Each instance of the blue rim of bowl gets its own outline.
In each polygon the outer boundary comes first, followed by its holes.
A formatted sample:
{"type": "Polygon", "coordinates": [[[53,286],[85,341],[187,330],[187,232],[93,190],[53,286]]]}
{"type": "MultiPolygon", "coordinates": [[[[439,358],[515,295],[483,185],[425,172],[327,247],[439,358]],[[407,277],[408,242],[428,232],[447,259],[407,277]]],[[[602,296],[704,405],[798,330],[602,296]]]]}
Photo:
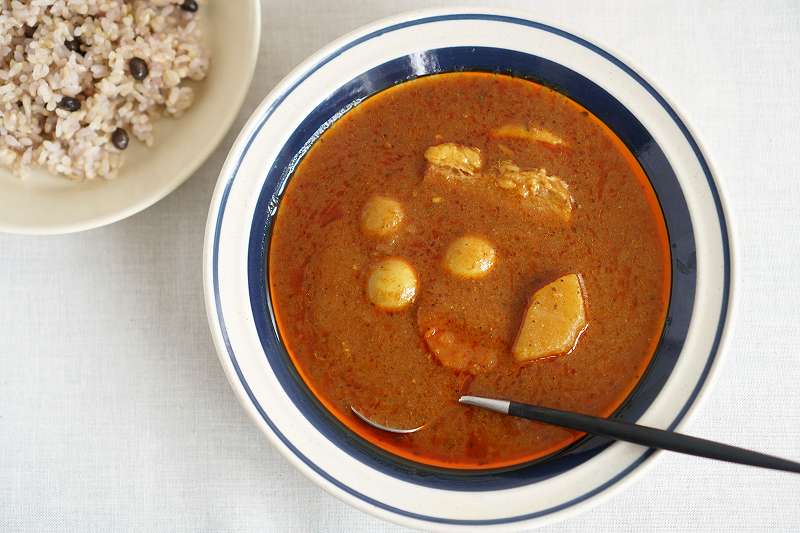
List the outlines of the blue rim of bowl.
{"type": "Polygon", "coordinates": [[[214,227],[212,255],[212,277],[216,311],[222,336],[232,365],[242,386],[253,405],[264,421],[289,450],[319,476],[350,495],[372,506],[405,517],[442,524],[465,525],[486,525],[510,523],[542,517],[568,508],[586,500],[606,490],[626,477],[643,463],[653,454],[653,450],[647,450],[627,467],[607,481],[564,503],[536,512],[515,516],[484,520],[462,520],[423,515],[399,509],[354,490],[326,472],[297,449],[277,428],[257,400],[242,373],[235,356],[226,329],[219,294],[218,261],[220,230],[230,189],[243,159],[261,128],[274,111],[294,89],[318,69],[345,51],[359,44],[389,32],[413,26],[435,22],[457,20],[479,20],[501,22],[530,27],[560,36],[588,49],[614,64],[641,85],[666,111],[686,138],[703,170],[714,201],[719,223],[723,252],[723,294],[720,311],[720,317],[711,350],[700,377],[689,398],[674,420],[668,427],[672,429],[678,425],[696,399],[706,380],[715,360],[727,316],[730,286],[730,255],[727,226],[720,198],[709,167],[697,144],[678,115],[650,84],[629,67],[607,52],[585,40],[559,29],[536,22],[509,16],[469,13],[431,16],[401,22],[372,32],[356,38],[325,57],[307,71],[284,92],[276,96],[257,121],[229,176],[221,195],[220,206],[214,227]]]}

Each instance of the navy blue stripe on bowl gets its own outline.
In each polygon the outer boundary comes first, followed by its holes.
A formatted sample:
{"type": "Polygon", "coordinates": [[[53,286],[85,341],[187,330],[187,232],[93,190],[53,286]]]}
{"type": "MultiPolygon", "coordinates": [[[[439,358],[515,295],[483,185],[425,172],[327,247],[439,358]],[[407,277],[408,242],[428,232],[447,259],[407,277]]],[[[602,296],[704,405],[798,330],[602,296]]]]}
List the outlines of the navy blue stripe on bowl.
{"type": "MultiPolygon", "coordinates": [[[[569,451],[521,469],[483,474],[435,471],[383,454],[342,428],[310,395],[290,364],[274,327],[265,282],[265,254],[278,192],[310,142],[349,105],[385,87],[420,74],[420,65],[426,65],[426,73],[460,70],[497,71],[496,65],[504,65],[503,71],[551,85],[584,105],[608,124],[633,151],[650,178],[662,204],[670,234],[673,258],[673,290],[667,327],[657,354],[643,381],[618,415],[624,419],[637,419],[657,395],[676,362],[689,323],[695,287],[694,242],[689,215],[675,176],[657,143],[626,108],[591,81],[555,63],[530,55],[501,49],[469,47],[434,50],[426,53],[427,62],[405,56],[374,68],[338,90],[307,117],[286,143],[267,175],[251,227],[248,261],[248,280],[254,318],[269,364],[295,404],[328,439],[357,459],[385,473],[415,483],[453,490],[490,490],[534,483],[563,472],[593,457],[607,445],[587,439],[569,451]]],[[[214,234],[212,257],[212,274],[217,315],[230,360],[245,391],[265,422],[288,449],[323,478],[340,489],[376,507],[405,516],[438,523],[470,525],[506,523],[539,517],[570,507],[607,489],[632,472],[653,453],[648,449],[628,467],[608,481],[563,504],[534,513],[491,520],[461,520],[421,515],[398,509],[356,491],[329,474],[300,452],[276,427],[253,394],[238,365],[227,334],[219,297],[218,260],[219,233],[230,189],[242,161],[258,133],[273,112],[297,86],[334,57],[366,40],[406,27],[446,20],[490,20],[531,27],[558,35],[591,50],[620,68],[646,89],[669,114],[686,137],[704,171],[718,212],[724,256],[724,293],[715,340],[700,379],[670,428],[675,428],[695,400],[713,363],[726,318],[730,280],[730,262],[726,223],[716,187],[705,159],[682,121],[658,93],[634,71],[600,48],[561,30],[527,20],[495,15],[453,14],[407,21],[357,38],[313,66],[269,106],[257,122],[224,188],[214,234]]]]}

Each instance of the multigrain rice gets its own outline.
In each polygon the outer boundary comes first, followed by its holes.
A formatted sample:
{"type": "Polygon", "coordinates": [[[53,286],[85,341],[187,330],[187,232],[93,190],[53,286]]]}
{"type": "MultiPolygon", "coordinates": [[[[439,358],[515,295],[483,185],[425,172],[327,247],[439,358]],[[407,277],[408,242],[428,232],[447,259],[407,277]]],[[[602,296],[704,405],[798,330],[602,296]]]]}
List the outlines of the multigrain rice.
{"type": "Polygon", "coordinates": [[[123,154],[112,142],[112,135],[119,127],[148,146],[154,145],[153,121],[163,115],[178,117],[193,103],[194,93],[190,82],[205,79],[209,64],[208,52],[203,46],[198,14],[180,8],[181,0],[0,0],[0,163],[24,178],[30,166],[38,166],[75,180],[102,178],[113,178],[123,161],[123,154]],[[147,63],[148,75],[138,82],[131,74],[129,64],[131,58],[141,58],[147,63]],[[80,101],[80,109],[72,112],[63,108],[65,96],[80,101]]]}

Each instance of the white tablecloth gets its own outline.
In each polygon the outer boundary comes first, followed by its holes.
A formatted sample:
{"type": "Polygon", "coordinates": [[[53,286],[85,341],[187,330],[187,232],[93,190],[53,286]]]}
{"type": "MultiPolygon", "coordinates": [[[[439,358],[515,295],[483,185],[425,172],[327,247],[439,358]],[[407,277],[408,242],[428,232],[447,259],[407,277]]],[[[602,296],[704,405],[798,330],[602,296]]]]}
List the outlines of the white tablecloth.
{"type": "MultiPolygon", "coordinates": [[[[301,531],[370,532],[399,530],[341,504],[294,470],[249,421],[229,389],[208,335],[201,286],[201,251],[207,207],[217,173],[239,127],[268,90],[297,63],[330,40],[376,18],[442,1],[295,0],[264,2],[263,37],[257,73],[240,117],[221,145],[189,182],[159,204],[125,221],[98,230],[60,237],[0,236],[0,531],[301,531]]],[[[687,429],[695,434],[800,459],[800,261],[800,5],[794,0],[763,2],[587,2],[505,2],[501,5],[527,8],[537,20],[565,27],[609,47],[641,69],[687,117],[708,151],[727,196],[736,231],[737,309],[731,340],[714,389],[687,429]]],[[[582,516],[552,527],[550,531],[796,531],[800,529],[800,477],[667,454],[650,472],[628,490],[582,516]]]]}

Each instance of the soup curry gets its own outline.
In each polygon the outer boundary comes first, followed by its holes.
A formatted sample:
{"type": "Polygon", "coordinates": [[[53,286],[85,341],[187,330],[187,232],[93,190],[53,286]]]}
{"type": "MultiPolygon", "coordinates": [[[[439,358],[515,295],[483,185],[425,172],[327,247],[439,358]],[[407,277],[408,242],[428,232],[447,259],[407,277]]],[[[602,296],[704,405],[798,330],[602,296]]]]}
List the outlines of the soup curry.
{"type": "Polygon", "coordinates": [[[495,468],[540,458],[575,441],[582,435],[559,427],[527,421],[458,405],[460,394],[484,395],[603,416],[613,413],[632,391],[648,365],[663,330],[670,288],[670,258],[663,216],[649,181],[627,147],[599,120],[565,95],[529,81],[504,75],[471,72],[434,75],[399,84],[360,103],[321,135],[296,169],[281,202],[270,243],[269,284],[281,336],[297,370],[317,399],[349,429],[388,452],[425,464],[453,468],[495,468]],[[415,434],[399,435],[376,431],[353,416],[351,405],[376,422],[399,428],[425,426],[415,434]]]}

